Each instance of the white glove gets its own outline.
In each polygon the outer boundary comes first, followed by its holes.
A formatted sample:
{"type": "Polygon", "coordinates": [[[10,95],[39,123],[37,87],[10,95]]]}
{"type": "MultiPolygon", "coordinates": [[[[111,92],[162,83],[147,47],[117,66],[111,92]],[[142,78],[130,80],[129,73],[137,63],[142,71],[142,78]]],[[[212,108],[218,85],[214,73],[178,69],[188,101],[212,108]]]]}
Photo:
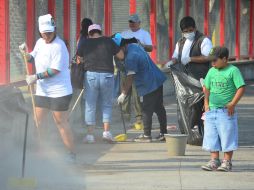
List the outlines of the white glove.
{"type": "Polygon", "coordinates": [[[168,62],[167,62],[164,67],[166,68],[170,68],[172,64],[173,66],[174,62],[172,60],[168,62]]]}
{"type": "Polygon", "coordinates": [[[204,79],[202,78],[200,78],[200,83],[203,88],[204,86],[204,79]]]}
{"type": "Polygon", "coordinates": [[[27,48],[26,43],[22,43],[24,44],[19,45],[19,49],[20,51],[23,55],[26,54],[27,54],[27,48]]]}
{"type": "Polygon", "coordinates": [[[174,63],[172,60],[166,63],[166,64],[161,67],[161,70],[164,72],[169,72],[170,70],[170,68],[174,63]]]}
{"type": "Polygon", "coordinates": [[[185,65],[189,63],[190,61],[191,63],[191,58],[189,57],[185,57],[181,59],[182,64],[185,65]]]}
{"type": "Polygon", "coordinates": [[[32,84],[38,79],[36,74],[32,75],[26,75],[26,81],[28,85],[31,85],[32,84]]]}
{"type": "Polygon", "coordinates": [[[121,93],[121,95],[117,98],[117,102],[118,104],[122,104],[124,101],[126,97],[127,96],[123,93],[121,93]]]}

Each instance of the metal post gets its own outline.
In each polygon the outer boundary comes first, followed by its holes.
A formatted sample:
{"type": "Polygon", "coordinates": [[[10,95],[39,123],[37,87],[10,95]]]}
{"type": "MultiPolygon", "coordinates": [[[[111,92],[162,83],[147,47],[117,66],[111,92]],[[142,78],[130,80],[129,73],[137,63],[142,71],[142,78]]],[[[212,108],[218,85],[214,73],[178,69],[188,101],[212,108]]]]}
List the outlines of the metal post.
{"type": "Polygon", "coordinates": [[[104,10],[105,26],[105,34],[106,36],[110,36],[112,33],[112,0],[105,0],[104,3],[104,10]]]}
{"type": "Polygon", "coordinates": [[[9,27],[9,1],[7,0],[4,0],[0,1],[0,18],[1,22],[0,23],[0,84],[6,84],[10,82],[10,46],[9,27]]]}
{"type": "Polygon", "coordinates": [[[157,39],[156,35],[157,27],[156,10],[156,0],[150,0],[150,30],[153,46],[153,51],[151,53],[151,57],[152,59],[156,64],[157,60],[157,49],[156,51],[157,47],[156,48],[157,44],[157,39]]]}

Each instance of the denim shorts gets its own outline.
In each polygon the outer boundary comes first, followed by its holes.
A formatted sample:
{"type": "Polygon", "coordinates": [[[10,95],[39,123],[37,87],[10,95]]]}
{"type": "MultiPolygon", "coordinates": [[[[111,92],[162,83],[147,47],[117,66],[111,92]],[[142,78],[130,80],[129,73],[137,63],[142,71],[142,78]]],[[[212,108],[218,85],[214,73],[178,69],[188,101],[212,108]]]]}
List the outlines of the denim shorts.
{"type": "Polygon", "coordinates": [[[203,142],[203,149],[209,151],[213,152],[216,151],[228,152],[236,150],[238,147],[238,127],[237,114],[235,113],[231,116],[228,115],[228,111],[225,107],[220,109],[213,109],[205,113],[204,137],[203,142]]]}
{"type": "Polygon", "coordinates": [[[85,124],[95,126],[96,124],[96,108],[100,108],[102,113],[102,119],[103,123],[108,122],[106,123],[110,123],[112,118],[113,97],[114,83],[114,77],[113,73],[103,73],[87,71],[85,74],[84,78],[85,94],[84,93],[85,102],[84,100],[85,106],[85,124]]]}

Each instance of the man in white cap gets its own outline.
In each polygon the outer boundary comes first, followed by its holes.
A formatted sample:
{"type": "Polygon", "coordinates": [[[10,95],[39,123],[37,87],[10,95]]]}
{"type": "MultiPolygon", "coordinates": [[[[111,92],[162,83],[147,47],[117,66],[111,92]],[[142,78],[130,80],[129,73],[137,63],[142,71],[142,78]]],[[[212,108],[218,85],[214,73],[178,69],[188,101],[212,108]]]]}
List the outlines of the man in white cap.
{"type": "MultiPolygon", "coordinates": [[[[26,80],[29,86],[30,85],[36,82],[35,108],[39,126],[41,131],[42,126],[47,115],[51,111],[56,125],[59,131],[63,141],[66,147],[69,151],[68,158],[67,156],[68,161],[74,162],[76,157],[73,140],[73,137],[71,129],[69,125],[68,116],[68,110],[69,106],[72,96],[72,89],[70,77],[69,62],[69,54],[66,46],[63,40],[60,39],[56,34],[54,21],[51,15],[47,13],[47,15],[40,16],[38,20],[39,24],[39,30],[41,38],[37,40],[36,44],[32,52],[28,54],[23,50],[27,57],[29,61],[35,63],[36,70],[36,74],[26,76],[26,80]]],[[[20,47],[21,49],[24,47],[20,47]]]]}
{"type": "MultiPolygon", "coordinates": [[[[137,13],[132,15],[130,15],[128,20],[129,22],[129,27],[130,29],[121,33],[121,36],[126,39],[135,38],[139,41],[139,45],[143,47],[145,51],[150,52],[153,50],[152,42],[151,37],[148,31],[145,30],[140,27],[141,23],[141,21],[137,13]]],[[[129,92],[129,93],[126,98],[122,105],[123,110],[130,118],[131,102],[131,98],[133,98],[134,105],[133,106],[135,113],[136,122],[133,124],[134,128],[138,129],[142,129],[143,128],[142,117],[142,111],[140,99],[137,94],[137,91],[135,86],[133,85],[129,92]]],[[[125,78],[124,74],[121,74],[121,78],[124,84],[125,78]]]]}
{"type": "Polygon", "coordinates": [[[121,33],[122,37],[126,39],[132,38],[134,37],[139,40],[140,43],[147,52],[151,52],[153,49],[151,37],[149,33],[150,32],[148,32],[140,27],[141,23],[141,21],[138,15],[139,14],[134,14],[129,16],[129,27],[130,29],[121,33]]]}

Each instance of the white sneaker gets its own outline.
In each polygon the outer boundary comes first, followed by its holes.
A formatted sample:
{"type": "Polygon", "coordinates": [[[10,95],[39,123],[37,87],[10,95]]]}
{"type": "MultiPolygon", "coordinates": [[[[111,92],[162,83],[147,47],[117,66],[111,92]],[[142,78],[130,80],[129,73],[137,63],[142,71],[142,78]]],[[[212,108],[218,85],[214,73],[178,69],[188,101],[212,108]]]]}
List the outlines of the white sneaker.
{"type": "Polygon", "coordinates": [[[83,142],[86,143],[91,144],[95,143],[95,137],[93,135],[89,134],[87,134],[84,139],[83,142]]]}
{"type": "Polygon", "coordinates": [[[108,142],[109,143],[115,142],[114,141],[113,137],[110,131],[104,131],[103,133],[103,137],[102,137],[104,141],[108,142]]]}

